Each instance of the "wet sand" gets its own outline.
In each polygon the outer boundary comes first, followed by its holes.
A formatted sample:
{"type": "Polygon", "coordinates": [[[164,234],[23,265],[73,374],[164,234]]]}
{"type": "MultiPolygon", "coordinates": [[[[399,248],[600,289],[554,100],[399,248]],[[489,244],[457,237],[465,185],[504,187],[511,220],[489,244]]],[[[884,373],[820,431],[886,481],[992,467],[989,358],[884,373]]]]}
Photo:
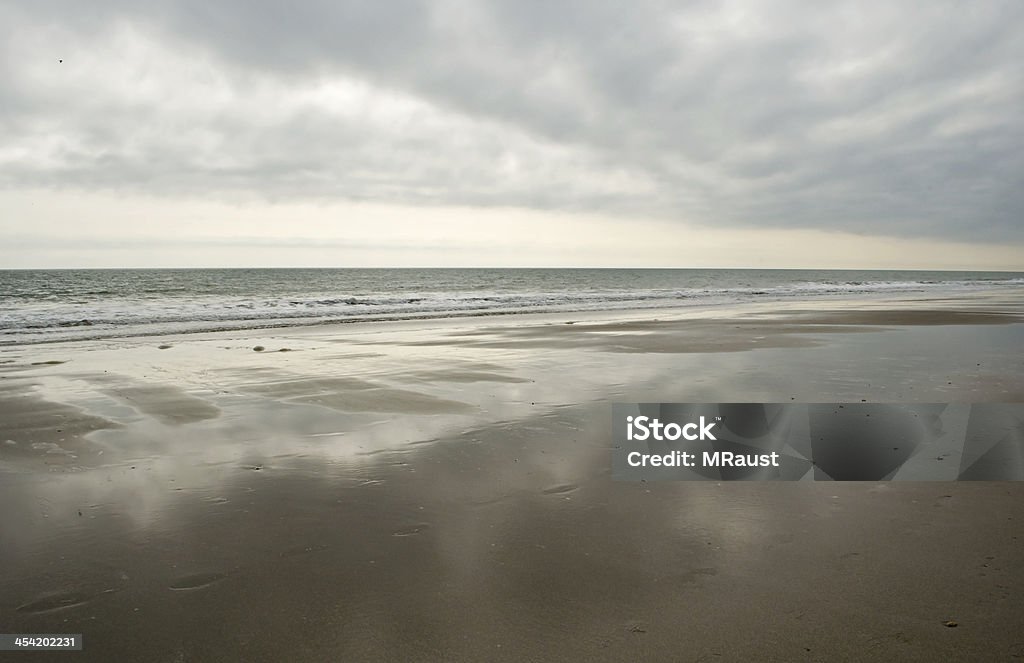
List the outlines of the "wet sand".
{"type": "Polygon", "coordinates": [[[530,316],[354,325],[19,346],[0,351],[0,633],[84,633],[84,652],[23,655],[36,660],[140,661],[527,660],[1005,660],[1023,656],[1024,485],[1016,483],[621,483],[610,480],[610,403],[614,401],[844,401],[933,402],[1024,401],[1024,320],[1021,293],[967,300],[810,302],[733,309],[530,316]]]}

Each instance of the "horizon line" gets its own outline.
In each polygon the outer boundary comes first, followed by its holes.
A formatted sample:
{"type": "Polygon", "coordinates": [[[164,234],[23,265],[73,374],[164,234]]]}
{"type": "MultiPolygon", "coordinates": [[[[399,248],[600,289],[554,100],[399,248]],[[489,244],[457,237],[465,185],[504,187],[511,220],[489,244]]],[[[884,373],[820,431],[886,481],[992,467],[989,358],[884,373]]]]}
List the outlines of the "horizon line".
{"type": "Polygon", "coordinates": [[[0,267],[0,271],[117,271],[200,270],[387,270],[651,270],[773,271],[835,271],[884,272],[939,272],[1024,273],[1024,267],[1013,269],[986,268],[978,269],[958,267],[940,268],[893,267],[715,267],[639,266],[352,266],[253,266],[168,266],[146,267],[133,266],[117,267],[0,267]]]}

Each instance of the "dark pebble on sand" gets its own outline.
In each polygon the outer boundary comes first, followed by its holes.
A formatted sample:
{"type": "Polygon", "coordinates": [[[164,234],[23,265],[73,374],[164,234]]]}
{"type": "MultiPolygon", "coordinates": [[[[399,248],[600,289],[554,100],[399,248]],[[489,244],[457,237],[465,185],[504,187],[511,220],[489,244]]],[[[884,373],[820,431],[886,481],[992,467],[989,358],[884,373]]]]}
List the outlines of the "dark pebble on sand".
{"type": "Polygon", "coordinates": [[[265,350],[264,346],[255,346],[254,348],[253,346],[253,350],[257,352],[261,352],[265,350]]]}

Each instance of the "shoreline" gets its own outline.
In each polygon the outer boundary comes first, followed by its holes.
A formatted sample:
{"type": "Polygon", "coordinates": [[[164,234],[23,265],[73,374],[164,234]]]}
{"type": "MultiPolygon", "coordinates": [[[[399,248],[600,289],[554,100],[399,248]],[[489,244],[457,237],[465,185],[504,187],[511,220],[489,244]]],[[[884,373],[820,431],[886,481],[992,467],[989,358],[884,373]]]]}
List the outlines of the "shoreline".
{"type": "MultiPolygon", "coordinates": [[[[982,286],[978,285],[968,290],[929,292],[921,290],[833,293],[819,293],[779,296],[762,299],[752,296],[742,300],[709,302],[683,299],[688,303],[668,304],[639,307],[623,307],[561,309],[543,307],[508,310],[492,309],[443,311],[326,318],[308,317],[252,319],[253,324],[233,324],[229,326],[217,326],[217,321],[203,321],[204,326],[193,329],[155,329],[148,331],[134,327],[121,332],[106,328],[103,333],[65,338],[49,338],[26,341],[0,341],[0,350],[27,345],[47,345],[57,343],[174,336],[189,336],[198,334],[245,333],[264,331],[360,325],[377,325],[514,318],[558,318],[568,316],[588,320],[610,316],[638,317],[661,313],[669,316],[693,314],[700,315],[749,310],[776,309],[793,310],[794,306],[810,305],[816,308],[830,309],[857,306],[870,306],[882,302],[917,306],[925,302],[957,303],[964,306],[986,300],[1013,306],[1024,297],[1024,286],[982,286]]],[[[80,329],[94,325],[90,320],[61,325],[62,329],[80,329]]],[[[182,322],[147,323],[155,328],[160,324],[182,325],[182,322]]],[[[247,322],[239,318],[235,323],[247,322]]]]}
{"type": "Polygon", "coordinates": [[[852,309],[869,312],[881,305],[894,310],[900,306],[918,311],[931,305],[939,316],[952,308],[1016,313],[1024,299],[1024,287],[1001,287],[970,292],[928,293],[929,296],[915,296],[911,293],[873,293],[869,295],[821,295],[770,300],[632,308],[587,309],[559,311],[488,311],[477,313],[451,313],[414,317],[385,317],[366,319],[334,319],[243,327],[200,329],[193,331],[159,331],[24,342],[0,343],[0,354],[20,348],[63,344],[124,341],[129,342],[163,338],[174,339],[239,336],[281,333],[333,333],[341,331],[371,329],[384,331],[399,328],[428,329],[434,327],[484,324],[490,321],[535,322],[563,322],[568,323],[602,321],[612,322],[655,319],[726,319],[741,315],[771,312],[793,313],[852,309]]]}

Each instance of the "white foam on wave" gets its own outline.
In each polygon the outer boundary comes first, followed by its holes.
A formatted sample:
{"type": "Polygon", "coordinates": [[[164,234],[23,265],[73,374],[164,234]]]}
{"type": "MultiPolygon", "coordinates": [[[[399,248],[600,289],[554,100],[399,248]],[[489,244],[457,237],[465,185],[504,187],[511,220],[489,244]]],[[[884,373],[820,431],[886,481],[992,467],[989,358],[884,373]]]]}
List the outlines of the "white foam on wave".
{"type": "Polygon", "coordinates": [[[13,303],[0,310],[0,345],[68,340],[286,326],[338,322],[430,318],[527,312],[560,312],[654,308],[780,300],[803,297],[837,297],[875,293],[962,291],[974,288],[1024,285],[1024,278],[870,281],[847,280],[790,282],[762,286],[693,287],[646,289],[582,289],[570,288],[520,292],[468,290],[345,294],[323,293],[275,298],[208,295],[188,297],[183,293],[162,296],[100,297],[85,301],[58,301],[48,298],[13,303]]]}

